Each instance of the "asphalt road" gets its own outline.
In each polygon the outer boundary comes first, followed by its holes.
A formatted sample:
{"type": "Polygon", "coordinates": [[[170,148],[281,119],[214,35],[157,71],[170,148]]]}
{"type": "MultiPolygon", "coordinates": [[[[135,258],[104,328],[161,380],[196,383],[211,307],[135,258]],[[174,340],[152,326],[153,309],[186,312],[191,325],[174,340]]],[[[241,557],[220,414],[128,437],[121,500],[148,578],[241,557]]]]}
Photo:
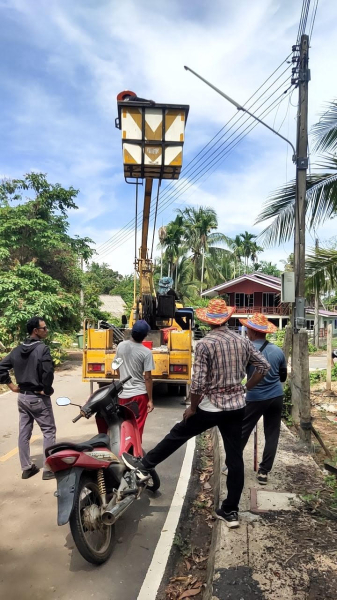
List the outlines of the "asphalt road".
{"type": "MultiPolygon", "coordinates": [[[[68,525],[58,528],[56,521],[55,481],[42,481],[40,473],[28,480],[22,480],[17,450],[18,416],[15,394],[10,393],[0,397],[0,468],[1,480],[0,503],[0,596],[9,600],[85,600],[93,598],[97,600],[136,600],[139,591],[149,566],[172,500],[185,452],[185,446],[158,467],[162,487],[155,497],[146,492],[121,518],[116,525],[116,545],[110,560],[102,567],[94,567],[85,561],[74,546],[68,525]]],[[[180,419],[184,408],[180,403],[180,398],[169,397],[159,386],[155,395],[155,410],[149,417],[145,428],[144,447],[148,450],[166,434],[176,421],[180,419]]],[[[78,442],[89,438],[96,433],[94,419],[73,424],[71,420],[77,413],[76,406],[59,407],[53,402],[59,440],[71,439],[78,442]]],[[[79,366],[56,374],[54,398],[67,395],[76,403],[82,403],[89,393],[89,385],[81,382],[81,371],[79,366]]],[[[33,433],[32,456],[38,466],[42,466],[42,434],[36,425],[33,433]]]]}

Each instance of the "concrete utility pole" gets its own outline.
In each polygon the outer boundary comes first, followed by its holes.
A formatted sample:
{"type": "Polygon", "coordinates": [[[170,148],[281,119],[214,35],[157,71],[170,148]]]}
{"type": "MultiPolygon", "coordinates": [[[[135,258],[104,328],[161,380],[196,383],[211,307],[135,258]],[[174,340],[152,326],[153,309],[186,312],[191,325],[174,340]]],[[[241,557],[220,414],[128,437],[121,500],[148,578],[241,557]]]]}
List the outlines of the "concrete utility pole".
{"type": "Polygon", "coordinates": [[[295,300],[294,309],[292,356],[292,391],[293,413],[294,420],[300,423],[300,436],[308,445],[311,441],[310,389],[309,382],[309,361],[308,352],[303,350],[308,342],[305,319],[305,227],[306,199],[306,179],[308,164],[307,150],[308,146],[308,84],[310,77],[308,66],[309,38],[306,34],[301,36],[298,80],[299,90],[299,98],[297,128],[296,178],[295,222],[294,241],[295,300]]]}
{"type": "MultiPolygon", "coordinates": [[[[319,347],[319,295],[318,290],[315,290],[315,307],[314,328],[314,344],[318,349],[319,347]]],[[[315,244],[315,248],[317,252],[319,246],[319,242],[317,238],[316,237],[315,244]]]]}
{"type": "Polygon", "coordinates": [[[327,365],[326,386],[326,390],[331,390],[331,386],[332,364],[333,364],[332,357],[332,323],[329,323],[327,329],[327,365]]]}

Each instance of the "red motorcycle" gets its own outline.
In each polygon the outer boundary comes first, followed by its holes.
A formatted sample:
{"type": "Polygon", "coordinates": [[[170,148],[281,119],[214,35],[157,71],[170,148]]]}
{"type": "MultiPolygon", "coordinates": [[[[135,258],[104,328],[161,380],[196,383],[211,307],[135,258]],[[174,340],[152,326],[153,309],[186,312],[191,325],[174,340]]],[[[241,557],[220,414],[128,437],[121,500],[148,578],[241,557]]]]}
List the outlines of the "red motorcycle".
{"type": "MultiPolygon", "coordinates": [[[[58,525],[64,525],[69,521],[75,544],[82,556],[91,563],[100,564],[106,561],[111,554],[114,545],[113,526],[119,518],[140,495],[145,488],[153,492],[160,488],[160,479],[154,470],[146,479],[138,477],[136,471],[128,469],[120,457],[125,451],[139,457],[144,455],[141,445],[136,419],[139,406],[134,402],[122,406],[118,404],[118,394],[122,391],[124,383],[130,379],[129,377],[116,384],[114,383],[96,391],[80,409],[80,414],[73,419],[73,423],[84,417],[88,419],[95,414],[99,434],[82,443],[60,442],[46,449],[46,465],[55,473],[57,481],[57,490],[55,494],[58,500],[58,525]]],[[[61,406],[72,404],[69,398],[58,398],[56,402],[61,406]]],[[[121,363],[116,359],[113,364],[113,369],[117,369],[121,363]]]]}

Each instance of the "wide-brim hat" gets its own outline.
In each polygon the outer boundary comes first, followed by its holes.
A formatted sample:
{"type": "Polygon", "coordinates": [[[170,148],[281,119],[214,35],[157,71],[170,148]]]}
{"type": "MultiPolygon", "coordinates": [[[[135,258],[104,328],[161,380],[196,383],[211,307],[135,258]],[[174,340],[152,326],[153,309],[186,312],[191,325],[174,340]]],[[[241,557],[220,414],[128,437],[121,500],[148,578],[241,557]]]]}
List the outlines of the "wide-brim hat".
{"type": "Polygon", "coordinates": [[[252,316],[245,319],[241,318],[239,320],[242,325],[250,329],[263,333],[273,333],[277,330],[277,326],[270,322],[264,314],[258,313],[254,313],[252,316]]]}
{"type": "Polygon", "coordinates": [[[235,307],[228,306],[224,299],[212,299],[209,303],[208,307],[204,308],[196,309],[196,314],[198,319],[206,324],[221,325],[228,321],[234,312],[235,311],[235,307]]]}

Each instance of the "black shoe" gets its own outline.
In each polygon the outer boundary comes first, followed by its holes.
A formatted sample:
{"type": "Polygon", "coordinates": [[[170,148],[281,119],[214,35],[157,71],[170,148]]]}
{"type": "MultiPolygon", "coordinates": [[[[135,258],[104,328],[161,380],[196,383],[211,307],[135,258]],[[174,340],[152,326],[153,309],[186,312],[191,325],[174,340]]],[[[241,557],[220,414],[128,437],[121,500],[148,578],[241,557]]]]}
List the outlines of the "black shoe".
{"type": "Polygon", "coordinates": [[[220,508],[215,510],[215,516],[219,519],[225,521],[226,525],[230,528],[236,528],[240,525],[238,517],[238,512],[236,511],[226,512],[220,508]]]}
{"type": "Polygon", "coordinates": [[[55,479],[55,473],[51,471],[43,471],[42,480],[48,480],[55,479]]]}
{"type": "Polygon", "coordinates": [[[257,480],[260,485],[267,485],[268,481],[268,474],[265,472],[261,470],[259,470],[257,474],[257,480]]]}
{"type": "Polygon", "coordinates": [[[22,479],[27,479],[33,476],[39,472],[40,470],[41,469],[37,468],[35,464],[32,464],[31,468],[22,472],[22,479]]]}
{"type": "Polygon", "coordinates": [[[141,459],[134,456],[128,453],[123,453],[122,458],[125,464],[128,468],[132,470],[136,470],[137,474],[141,480],[145,479],[149,477],[149,470],[146,469],[143,464],[141,459]]]}

